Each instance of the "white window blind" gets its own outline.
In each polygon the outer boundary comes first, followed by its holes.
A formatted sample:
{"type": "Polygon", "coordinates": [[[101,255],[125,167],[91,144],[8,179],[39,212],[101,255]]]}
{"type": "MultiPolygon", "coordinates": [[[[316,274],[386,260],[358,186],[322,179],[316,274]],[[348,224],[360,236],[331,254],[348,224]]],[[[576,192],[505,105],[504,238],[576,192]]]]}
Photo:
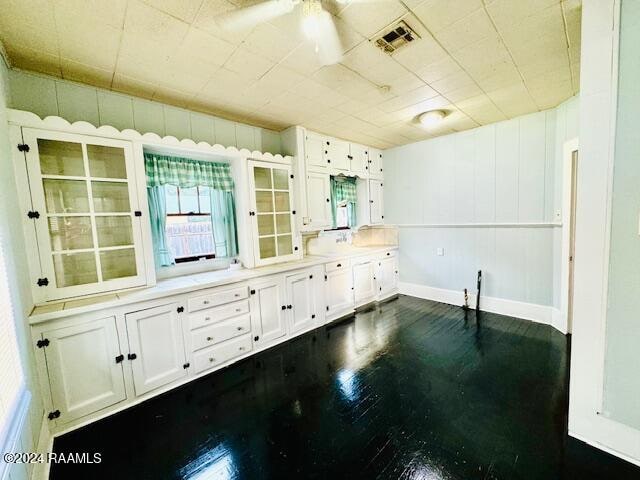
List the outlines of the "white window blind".
{"type": "Polygon", "coordinates": [[[14,313],[9,288],[9,284],[6,267],[6,260],[3,239],[0,236],[0,446],[4,445],[15,413],[18,401],[24,385],[23,373],[18,352],[14,321],[14,313]]]}

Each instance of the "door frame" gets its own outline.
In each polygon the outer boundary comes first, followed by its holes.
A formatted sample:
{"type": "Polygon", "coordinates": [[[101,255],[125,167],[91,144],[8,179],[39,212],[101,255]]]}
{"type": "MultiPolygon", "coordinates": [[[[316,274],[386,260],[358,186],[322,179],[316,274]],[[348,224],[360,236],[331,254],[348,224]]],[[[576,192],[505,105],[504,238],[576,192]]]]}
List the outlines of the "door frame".
{"type": "Polygon", "coordinates": [[[563,171],[562,180],[563,184],[562,203],[562,233],[561,256],[560,309],[561,313],[559,324],[555,327],[565,334],[572,332],[573,272],[574,261],[573,256],[575,241],[575,220],[577,171],[579,155],[574,159],[573,153],[579,150],[579,140],[577,136],[563,143],[562,167],[563,171]]]}

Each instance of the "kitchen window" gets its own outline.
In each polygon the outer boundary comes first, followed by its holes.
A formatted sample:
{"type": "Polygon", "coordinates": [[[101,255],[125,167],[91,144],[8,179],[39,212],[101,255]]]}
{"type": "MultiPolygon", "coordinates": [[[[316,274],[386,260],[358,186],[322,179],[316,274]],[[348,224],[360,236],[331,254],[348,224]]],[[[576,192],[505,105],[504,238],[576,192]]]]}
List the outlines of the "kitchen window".
{"type": "Polygon", "coordinates": [[[330,180],[331,198],[331,204],[333,227],[334,229],[349,228],[353,228],[357,225],[356,220],[356,208],[357,196],[356,183],[357,179],[355,177],[335,176],[331,176],[330,180]]]}

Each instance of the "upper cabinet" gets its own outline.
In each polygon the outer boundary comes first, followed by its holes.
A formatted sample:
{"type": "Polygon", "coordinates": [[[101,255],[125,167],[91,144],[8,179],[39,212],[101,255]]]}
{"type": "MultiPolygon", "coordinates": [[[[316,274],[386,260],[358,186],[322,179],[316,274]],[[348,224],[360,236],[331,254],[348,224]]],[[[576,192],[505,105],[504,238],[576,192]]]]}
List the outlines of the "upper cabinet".
{"type": "Polygon", "coordinates": [[[326,170],[328,164],[325,155],[325,151],[327,151],[325,143],[325,138],[321,135],[310,132],[305,133],[305,157],[307,168],[317,170],[319,169],[326,170]]]}
{"type": "Polygon", "coordinates": [[[366,177],[369,173],[369,148],[365,146],[357,144],[352,143],[350,146],[350,171],[354,174],[361,177],[366,177]]]}
{"type": "Polygon", "coordinates": [[[369,165],[369,175],[372,177],[381,179],[383,176],[383,163],[382,161],[383,155],[381,151],[377,149],[371,148],[369,151],[369,159],[368,157],[369,165]]]}
{"type": "Polygon", "coordinates": [[[335,170],[347,172],[350,170],[350,144],[347,142],[342,140],[331,138],[325,138],[325,150],[324,152],[327,163],[330,170],[335,170]]]}
{"type": "Polygon", "coordinates": [[[28,209],[24,212],[26,237],[33,238],[34,231],[38,255],[29,257],[35,301],[38,302],[146,285],[145,260],[142,243],[141,214],[134,172],[132,143],[127,141],[25,128],[22,131],[23,143],[16,157],[20,163],[25,163],[30,192],[22,192],[22,204],[28,209]]]}

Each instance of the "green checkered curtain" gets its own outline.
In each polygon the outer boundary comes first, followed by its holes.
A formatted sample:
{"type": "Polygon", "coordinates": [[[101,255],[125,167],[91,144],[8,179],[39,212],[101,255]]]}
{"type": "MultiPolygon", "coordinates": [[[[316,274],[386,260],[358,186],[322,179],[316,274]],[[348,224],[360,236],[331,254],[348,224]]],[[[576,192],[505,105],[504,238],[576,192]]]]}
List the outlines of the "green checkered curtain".
{"type": "Polygon", "coordinates": [[[238,255],[237,231],[234,194],[234,184],[229,164],[146,153],[144,155],[148,198],[155,259],[158,266],[167,266],[175,263],[167,247],[166,230],[166,201],[164,193],[164,185],[171,185],[184,188],[200,186],[210,187],[212,229],[216,248],[216,257],[233,257],[238,255]]]}
{"type": "Polygon", "coordinates": [[[331,176],[330,180],[331,194],[331,207],[332,211],[333,227],[337,228],[337,206],[346,202],[349,220],[349,227],[356,227],[356,204],[357,200],[356,181],[356,177],[331,176]]]}
{"type": "Polygon", "coordinates": [[[227,191],[233,191],[234,185],[229,164],[197,160],[186,158],[145,153],[145,168],[148,187],[164,185],[172,185],[185,188],[199,186],[207,186],[216,190],[227,191]]]}

